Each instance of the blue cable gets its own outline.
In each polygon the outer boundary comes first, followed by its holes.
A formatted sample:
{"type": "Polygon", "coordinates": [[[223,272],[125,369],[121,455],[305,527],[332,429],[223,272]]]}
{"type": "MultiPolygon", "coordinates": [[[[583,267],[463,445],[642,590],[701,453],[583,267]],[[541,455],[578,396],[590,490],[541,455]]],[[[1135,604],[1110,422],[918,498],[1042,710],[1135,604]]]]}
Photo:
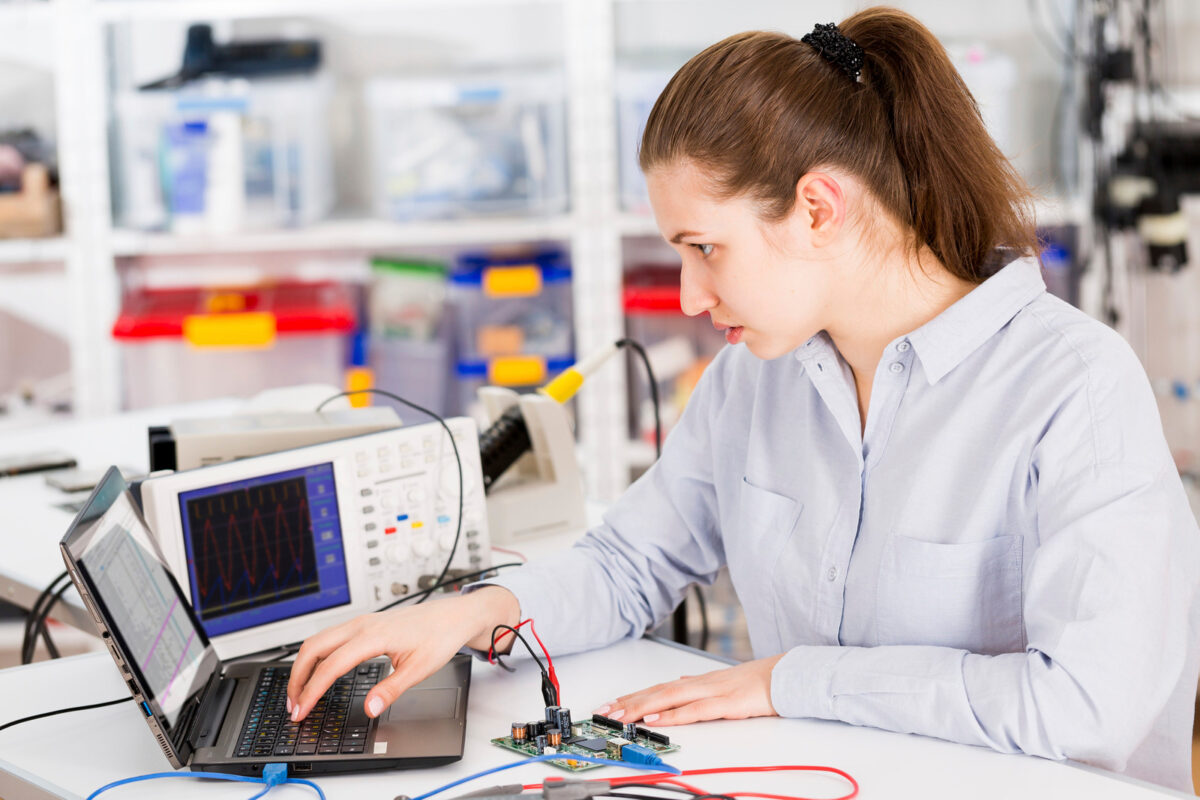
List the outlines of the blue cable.
{"type": "Polygon", "coordinates": [[[147,780],[163,778],[204,778],[252,783],[267,783],[266,787],[253,798],[261,798],[275,785],[282,783],[292,783],[306,785],[314,789],[322,800],[326,800],[324,793],[315,783],[304,779],[286,778],[286,767],[282,765],[268,765],[264,772],[264,778],[259,778],[221,773],[205,772],[165,772],[142,775],[116,781],[101,787],[90,794],[86,800],[92,800],[105,791],[123,785],[147,780]],[[281,777],[271,769],[276,766],[284,767],[281,777]]]}
{"type": "Polygon", "coordinates": [[[666,772],[676,775],[682,774],[679,769],[665,764],[653,765],[647,765],[588,756],[558,753],[534,756],[519,761],[482,771],[449,783],[413,798],[410,800],[424,800],[449,789],[478,778],[533,762],[557,760],[574,760],[600,764],[617,766],[640,770],[658,772],[666,772]]]}

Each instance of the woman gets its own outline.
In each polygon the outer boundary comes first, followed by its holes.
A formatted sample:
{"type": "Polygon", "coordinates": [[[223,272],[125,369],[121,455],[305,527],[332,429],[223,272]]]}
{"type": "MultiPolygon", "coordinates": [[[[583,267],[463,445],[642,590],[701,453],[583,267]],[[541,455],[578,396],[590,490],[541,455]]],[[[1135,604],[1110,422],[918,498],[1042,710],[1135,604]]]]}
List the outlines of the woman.
{"type": "Polygon", "coordinates": [[[1026,188],[988,136],[972,99],[937,40],[910,15],[873,8],[798,39],[766,32],[735,35],[698,54],[672,79],[649,117],[640,153],[658,226],[682,257],[682,305],[687,314],[708,314],[730,343],[708,369],[660,460],[575,548],[446,600],[365,617],[313,637],[300,649],[289,686],[294,718],[302,718],[337,675],[364,659],[386,652],[398,669],[366,699],[372,716],[465,645],[485,650],[492,627],[532,616],[552,653],[580,651],[639,634],[669,613],[692,582],[710,582],[726,564],[745,610],[756,661],[628,694],[598,710],[614,718],[663,725],[770,714],[839,720],[1053,758],[1072,758],[1190,791],[1190,739],[1198,669],[1196,626],[1197,530],[1169,454],[1145,374],[1129,348],[1114,332],[1046,293],[1039,270],[1026,188]]]}

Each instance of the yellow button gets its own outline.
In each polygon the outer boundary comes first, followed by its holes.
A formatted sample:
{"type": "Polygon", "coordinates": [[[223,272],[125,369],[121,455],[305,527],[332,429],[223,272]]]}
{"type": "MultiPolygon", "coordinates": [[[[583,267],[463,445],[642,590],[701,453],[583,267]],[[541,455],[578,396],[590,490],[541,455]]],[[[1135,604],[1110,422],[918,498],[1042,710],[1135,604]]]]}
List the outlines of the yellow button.
{"type": "Polygon", "coordinates": [[[423,521],[413,521],[411,525],[412,529],[418,529],[423,527],[423,521]]]}
{"type": "Polygon", "coordinates": [[[191,346],[199,348],[265,348],[273,345],[276,335],[276,320],[274,314],[267,312],[248,312],[210,315],[190,315],[183,319],[183,337],[191,346]]]}
{"type": "Polygon", "coordinates": [[[489,383],[498,386],[526,386],[543,383],[545,379],[547,371],[545,359],[539,356],[513,356],[492,359],[488,365],[488,375],[489,383]]]}
{"type": "Polygon", "coordinates": [[[539,295],[542,289],[542,272],[536,265],[522,265],[520,266],[486,268],[483,272],[482,285],[484,294],[489,297],[527,297],[539,295]]]}

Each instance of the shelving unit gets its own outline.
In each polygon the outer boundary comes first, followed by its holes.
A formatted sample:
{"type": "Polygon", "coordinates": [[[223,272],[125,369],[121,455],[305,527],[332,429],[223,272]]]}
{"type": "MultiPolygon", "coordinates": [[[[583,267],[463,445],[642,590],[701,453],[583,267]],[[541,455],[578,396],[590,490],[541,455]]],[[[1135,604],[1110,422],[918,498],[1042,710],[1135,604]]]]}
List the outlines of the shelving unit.
{"type": "MultiPolygon", "coordinates": [[[[108,332],[118,310],[121,263],[126,260],[158,257],[280,253],[289,254],[470,247],[527,242],[557,242],[569,245],[572,260],[576,351],[584,354],[623,335],[622,271],[628,243],[655,239],[660,235],[652,217],[622,211],[619,196],[615,80],[619,54],[659,40],[644,29],[662,27],[662,45],[674,52],[693,49],[739,28],[811,25],[812,7],[786,9],[764,3],[714,4],[709,13],[697,14],[691,4],[665,0],[343,0],[335,5],[323,0],[49,0],[0,4],[0,29],[33,22],[54,25],[58,142],[66,237],[41,241],[0,241],[0,291],[4,285],[6,264],[62,264],[62,283],[70,313],[57,323],[68,332],[76,414],[89,417],[119,410],[119,353],[108,332]],[[300,229],[237,233],[217,238],[117,229],[111,220],[109,151],[110,78],[122,65],[110,63],[110,51],[124,42],[111,32],[126,23],[149,24],[212,21],[219,25],[239,20],[357,20],[375,15],[411,17],[416,25],[428,14],[467,21],[480,12],[494,13],[533,8],[540,19],[561,19],[561,60],[567,76],[570,212],[550,218],[488,218],[472,220],[400,223],[368,218],[335,218],[300,229]],[[678,14],[689,15],[686,26],[679,23],[678,14]]],[[[614,499],[628,482],[629,467],[646,461],[645,448],[627,441],[626,370],[614,366],[591,379],[576,408],[589,497],[614,499]]],[[[1039,218],[1057,223],[1074,219],[1079,210],[1070,203],[1044,202],[1038,206],[1039,218]]],[[[834,19],[852,10],[849,0],[839,0],[821,14],[834,19]]]]}
{"type": "MultiPolygon", "coordinates": [[[[68,249],[68,241],[60,237],[39,239],[0,239],[0,264],[27,264],[64,262],[68,249]]],[[[1,280],[4,272],[0,272],[1,280]]]]}

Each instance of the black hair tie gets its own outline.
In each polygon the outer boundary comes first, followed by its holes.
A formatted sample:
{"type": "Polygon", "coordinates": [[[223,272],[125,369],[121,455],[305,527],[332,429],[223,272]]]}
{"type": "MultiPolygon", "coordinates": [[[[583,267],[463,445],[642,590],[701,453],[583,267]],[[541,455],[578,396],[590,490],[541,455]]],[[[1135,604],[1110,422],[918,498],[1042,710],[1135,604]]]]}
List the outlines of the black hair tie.
{"type": "Polygon", "coordinates": [[[860,73],[864,63],[864,53],[861,47],[841,33],[834,23],[816,24],[812,32],[803,36],[801,41],[811,46],[826,60],[841,70],[856,82],[861,82],[860,73]]]}

